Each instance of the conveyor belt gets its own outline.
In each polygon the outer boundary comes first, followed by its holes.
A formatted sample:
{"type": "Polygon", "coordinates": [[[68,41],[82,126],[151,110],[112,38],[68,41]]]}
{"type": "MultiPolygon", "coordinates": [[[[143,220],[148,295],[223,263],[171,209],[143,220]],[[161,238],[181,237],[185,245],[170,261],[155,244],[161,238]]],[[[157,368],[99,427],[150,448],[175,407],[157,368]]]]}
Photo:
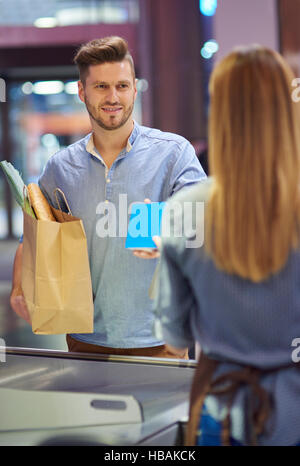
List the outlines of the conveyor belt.
{"type": "Polygon", "coordinates": [[[6,362],[0,365],[0,445],[40,444],[54,436],[58,438],[73,435],[91,439],[98,444],[111,445],[129,445],[174,444],[178,435],[179,424],[187,419],[189,392],[195,366],[195,361],[168,360],[155,358],[129,357],[71,353],[55,351],[12,348],[6,348],[6,362]]]}

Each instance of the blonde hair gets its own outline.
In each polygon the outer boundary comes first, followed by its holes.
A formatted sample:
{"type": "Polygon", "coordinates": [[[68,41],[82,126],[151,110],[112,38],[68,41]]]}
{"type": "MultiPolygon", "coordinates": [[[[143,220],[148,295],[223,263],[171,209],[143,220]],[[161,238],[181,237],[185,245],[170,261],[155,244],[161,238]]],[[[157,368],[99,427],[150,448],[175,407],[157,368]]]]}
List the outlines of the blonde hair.
{"type": "Polygon", "coordinates": [[[236,49],[221,61],[213,71],[210,82],[209,153],[210,171],[214,181],[206,215],[206,248],[219,268],[255,282],[259,282],[280,270],[286,263],[291,248],[299,246],[299,226],[300,214],[299,193],[300,171],[300,131],[299,106],[291,99],[291,85],[294,75],[284,60],[277,52],[258,46],[236,49]]]}

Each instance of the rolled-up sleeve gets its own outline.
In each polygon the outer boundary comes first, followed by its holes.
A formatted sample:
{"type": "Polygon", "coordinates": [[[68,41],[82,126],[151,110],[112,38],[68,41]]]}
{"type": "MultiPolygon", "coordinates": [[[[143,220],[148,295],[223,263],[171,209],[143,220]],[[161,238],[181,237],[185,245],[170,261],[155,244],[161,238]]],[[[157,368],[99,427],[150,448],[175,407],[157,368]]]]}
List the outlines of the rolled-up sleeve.
{"type": "Polygon", "coordinates": [[[207,177],[197,157],[194,149],[192,145],[187,141],[184,145],[180,146],[180,150],[178,155],[177,160],[173,167],[171,177],[171,183],[172,189],[169,195],[171,196],[176,193],[184,187],[187,187],[199,182],[204,181],[208,178],[207,177]]]}

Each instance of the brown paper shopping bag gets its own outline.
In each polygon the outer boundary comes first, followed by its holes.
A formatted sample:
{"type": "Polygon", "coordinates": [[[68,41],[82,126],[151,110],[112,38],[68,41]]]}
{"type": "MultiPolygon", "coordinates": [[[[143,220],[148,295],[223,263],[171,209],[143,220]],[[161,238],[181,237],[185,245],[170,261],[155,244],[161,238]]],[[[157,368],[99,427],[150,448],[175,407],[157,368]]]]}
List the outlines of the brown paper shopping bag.
{"type": "Polygon", "coordinates": [[[85,231],[81,220],[73,216],[51,206],[51,210],[57,221],[37,220],[24,212],[23,252],[22,267],[22,288],[27,306],[31,317],[32,331],[37,334],[89,333],[93,333],[93,302],[92,289],[85,231]]]}

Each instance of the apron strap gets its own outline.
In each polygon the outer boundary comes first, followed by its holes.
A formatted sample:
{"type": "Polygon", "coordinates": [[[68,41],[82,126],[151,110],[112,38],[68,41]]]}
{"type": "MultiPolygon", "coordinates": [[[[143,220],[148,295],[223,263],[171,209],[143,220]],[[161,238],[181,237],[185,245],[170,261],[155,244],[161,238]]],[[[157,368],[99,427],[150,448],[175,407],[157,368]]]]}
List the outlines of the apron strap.
{"type": "Polygon", "coordinates": [[[191,446],[196,445],[197,432],[199,423],[201,417],[204,400],[210,388],[213,374],[219,362],[209,358],[201,351],[199,359],[194,376],[190,395],[189,418],[185,438],[185,446],[191,446]]]}
{"type": "Polygon", "coordinates": [[[224,395],[228,395],[227,408],[227,413],[223,422],[222,435],[222,444],[226,446],[230,446],[230,433],[231,429],[230,416],[231,408],[236,394],[239,388],[246,385],[250,388],[251,404],[251,445],[257,445],[257,436],[263,432],[265,423],[269,416],[271,411],[271,404],[270,397],[266,390],[259,384],[259,380],[260,376],[264,371],[248,366],[241,368],[241,369],[224,374],[212,382],[209,394],[217,396],[224,395]],[[217,388],[220,384],[222,388],[217,388]]]}

